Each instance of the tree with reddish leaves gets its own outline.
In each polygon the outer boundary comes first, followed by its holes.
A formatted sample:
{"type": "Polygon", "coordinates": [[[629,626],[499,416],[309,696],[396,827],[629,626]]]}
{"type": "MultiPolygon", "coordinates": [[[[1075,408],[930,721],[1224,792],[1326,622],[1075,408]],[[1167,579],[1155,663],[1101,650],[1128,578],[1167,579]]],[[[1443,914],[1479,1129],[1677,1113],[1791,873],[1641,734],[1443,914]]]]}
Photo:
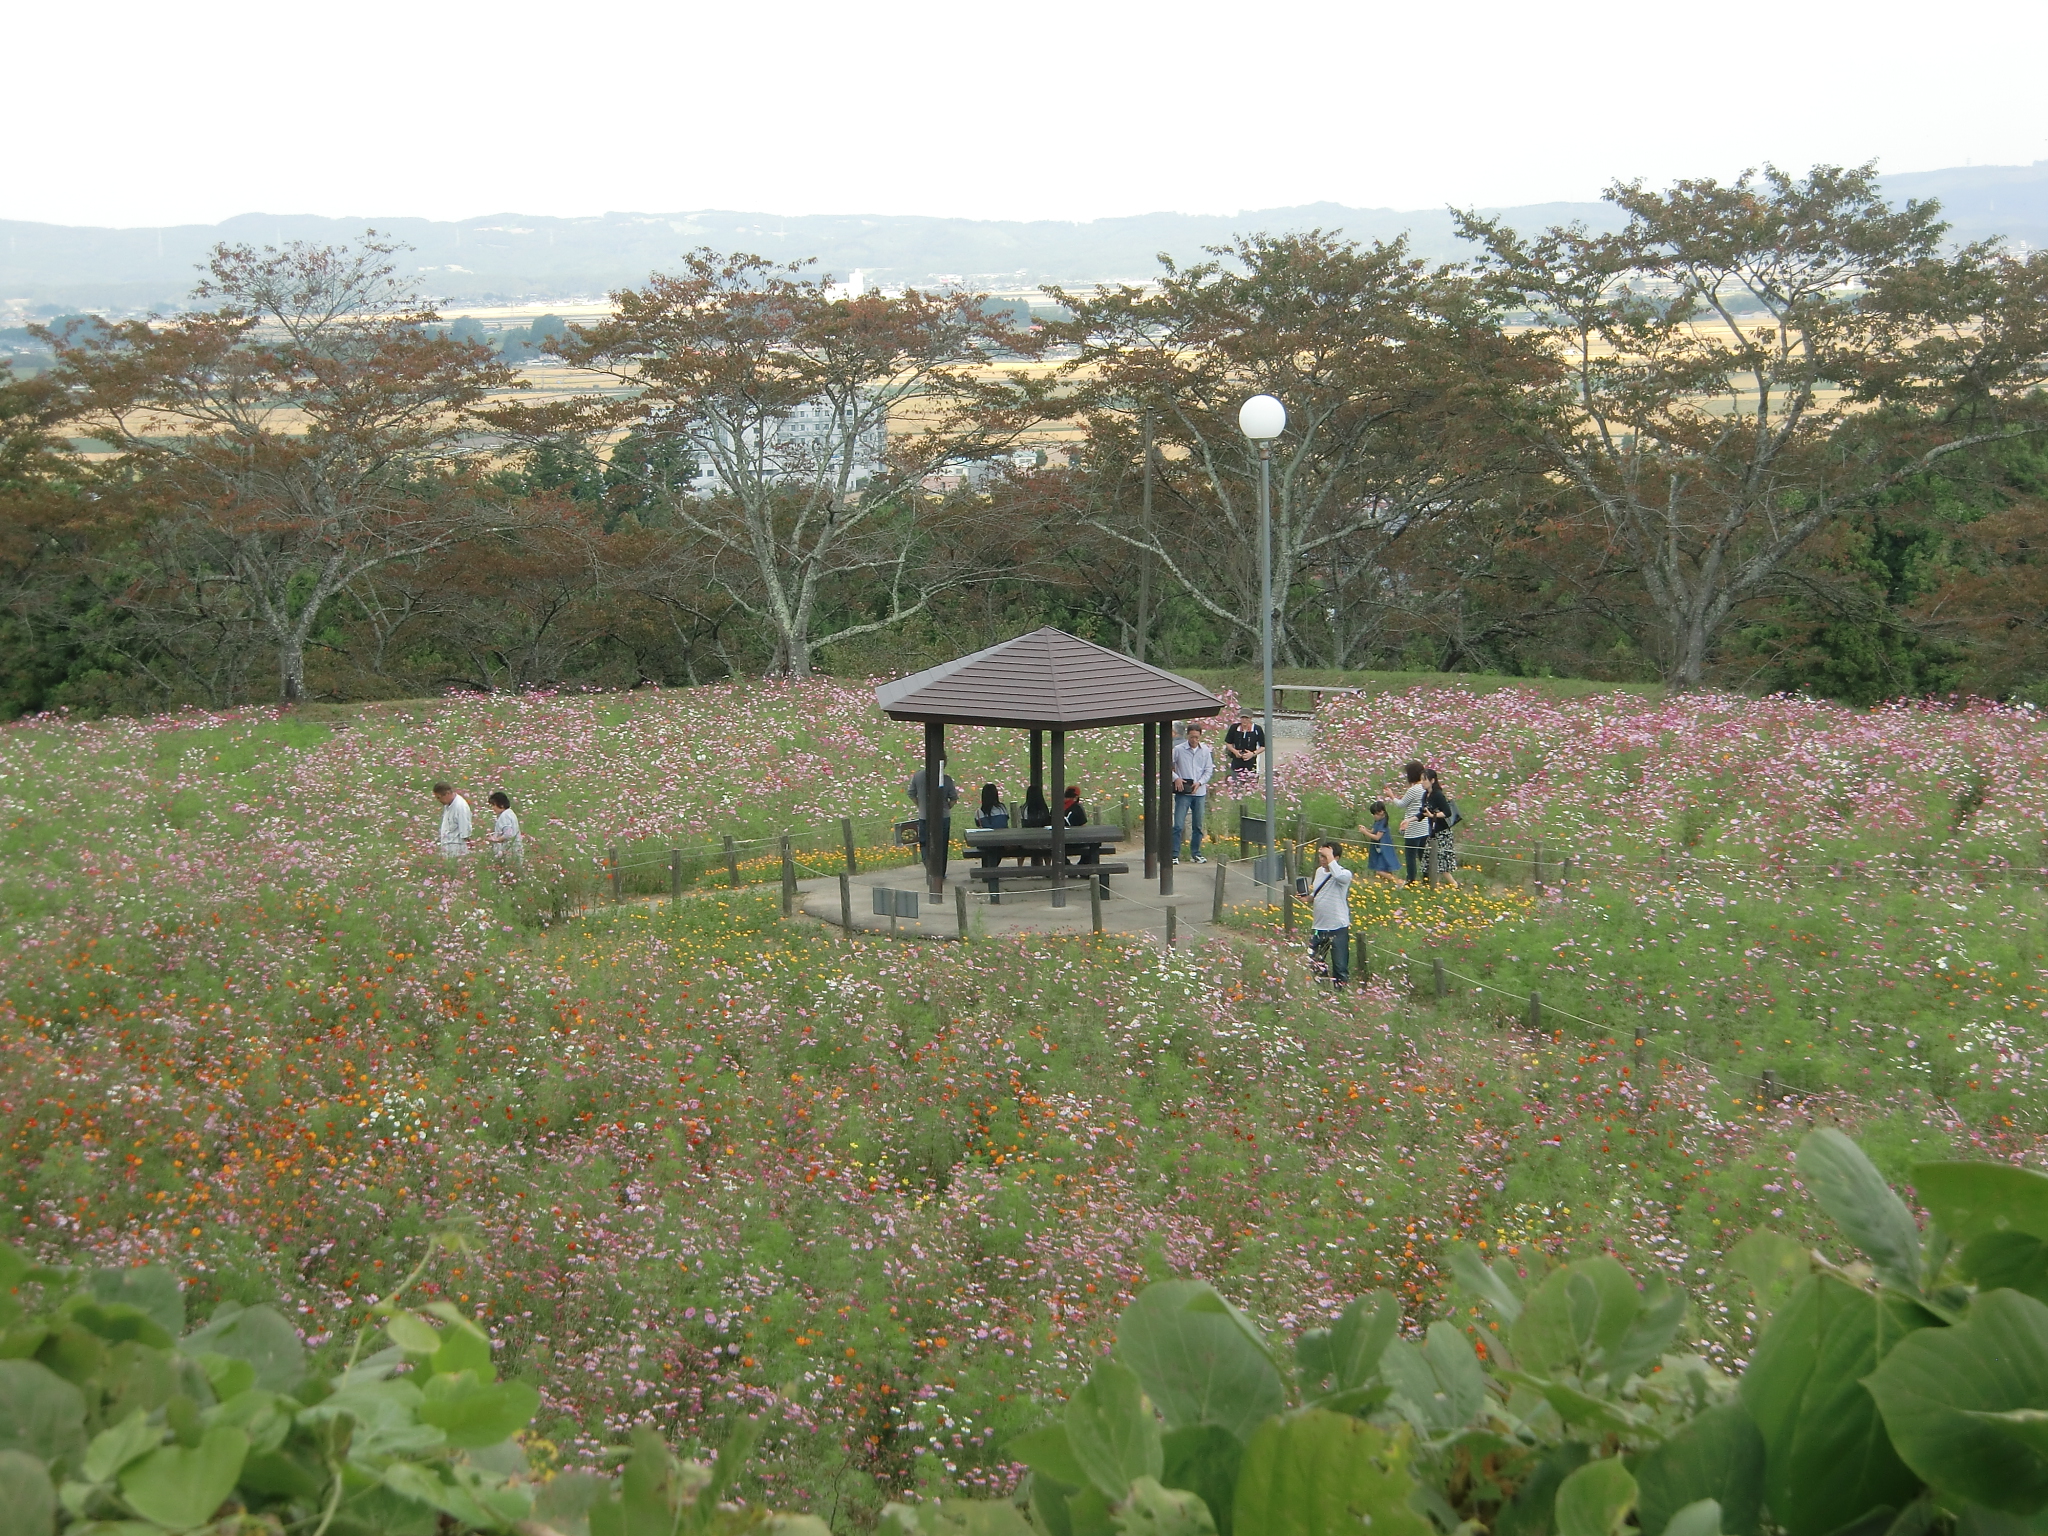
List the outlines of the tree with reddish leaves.
{"type": "Polygon", "coordinates": [[[1572,225],[1525,237],[1495,220],[1459,215],[1500,304],[1532,312],[1537,337],[1561,366],[1546,390],[1519,406],[1507,430],[1527,436],[1548,471],[1570,486],[1642,587],[1658,628],[1663,673],[1674,688],[1700,687],[1723,634],[1745,606],[1786,592],[1799,553],[1824,529],[1955,456],[2048,428],[2039,390],[2048,382],[2048,254],[2013,255],[1991,243],[1949,253],[1935,204],[1887,204],[1872,168],[1821,167],[1799,179],[1771,167],[1729,183],[1684,181],[1661,193],[1633,183],[1609,189],[1628,222],[1611,235],[1572,225]]]}
{"type": "Polygon", "coordinates": [[[1526,447],[1494,428],[1548,364],[1508,333],[1470,280],[1413,257],[1403,241],[1362,245],[1327,232],[1247,237],[1186,269],[1162,257],[1163,275],[1151,289],[1122,284],[1085,295],[1059,293],[1073,318],[1050,328],[1077,349],[1068,369],[1069,406],[1083,421],[1088,481],[1121,489],[1078,510],[1095,531],[1151,558],[1189,599],[1247,646],[1260,635],[1258,456],[1237,426],[1238,407],[1254,393],[1276,394],[1288,408],[1287,430],[1272,447],[1272,532],[1275,654],[1286,664],[1352,665],[1369,650],[1391,545],[1438,518],[1453,517],[1498,494],[1527,461],[1526,447]],[[1148,523],[1130,494],[1147,414],[1156,440],[1155,503],[1148,523]]]}
{"type": "Polygon", "coordinates": [[[383,566],[445,549],[487,525],[487,498],[477,474],[476,407],[518,382],[487,348],[436,334],[434,312],[396,277],[395,246],[372,233],[351,249],[292,243],[281,248],[218,247],[193,297],[204,306],[165,322],[137,321],[101,327],[75,340],[49,336],[59,356],[55,382],[69,395],[73,427],[116,450],[109,472],[132,483],[154,513],[147,537],[152,573],[131,596],[132,606],[171,632],[243,634],[259,639],[274,656],[283,701],[304,698],[307,647],[329,602],[383,566]]]}
{"type": "Polygon", "coordinates": [[[842,294],[801,267],[699,250],[686,258],[682,271],[615,294],[616,314],[553,344],[563,359],[607,381],[604,404],[501,415],[503,425],[531,433],[632,431],[648,442],[672,442],[701,469],[695,485],[671,488],[663,508],[671,525],[702,544],[691,556],[696,580],[735,603],[763,629],[773,649],[769,670],[807,676],[823,647],[890,628],[926,611],[934,596],[1000,570],[1000,549],[949,494],[954,473],[999,456],[1044,410],[1036,388],[1000,364],[1036,344],[973,294],[842,294]]]}

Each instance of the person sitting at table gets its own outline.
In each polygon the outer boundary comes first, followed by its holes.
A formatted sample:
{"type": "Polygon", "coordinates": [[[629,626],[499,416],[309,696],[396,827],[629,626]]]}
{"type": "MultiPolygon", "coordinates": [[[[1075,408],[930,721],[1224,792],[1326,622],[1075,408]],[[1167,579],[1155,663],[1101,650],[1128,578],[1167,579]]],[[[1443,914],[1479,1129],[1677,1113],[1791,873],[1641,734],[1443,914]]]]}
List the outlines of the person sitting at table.
{"type": "MultiPolygon", "coordinates": [[[[975,817],[975,826],[980,829],[991,830],[1007,829],[1010,824],[1010,812],[1002,801],[999,784],[987,783],[982,788],[979,814],[975,817]]],[[[981,851],[979,857],[983,869],[999,869],[1006,855],[999,849],[981,851]]]]}
{"type": "MultiPolygon", "coordinates": [[[[1086,827],[1089,823],[1088,813],[1080,798],[1078,786],[1069,785],[1065,788],[1062,812],[1062,823],[1068,827],[1086,827]]],[[[1091,843],[1082,846],[1079,852],[1079,862],[1083,864],[1096,864],[1100,859],[1099,845],[1091,843]]]]}
{"type": "Polygon", "coordinates": [[[1029,828],[1051,826],[1052,817],[1041,787],[1033,783],[1028,789],[1023,811],[1022,826],[1029,828]]]}

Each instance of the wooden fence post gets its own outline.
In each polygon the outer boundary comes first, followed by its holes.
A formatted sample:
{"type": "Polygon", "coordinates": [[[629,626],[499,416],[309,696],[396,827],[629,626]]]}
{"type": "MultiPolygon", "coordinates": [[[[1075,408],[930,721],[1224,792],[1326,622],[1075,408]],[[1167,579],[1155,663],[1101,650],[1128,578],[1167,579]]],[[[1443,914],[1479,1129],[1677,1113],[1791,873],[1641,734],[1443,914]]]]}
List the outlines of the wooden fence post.
{"type": "Polygon", "coordinates": [[[793,915],[796,895],[796,880],[791,838],[786,832],[778,839],[782,866],[781,881],[781,904],[783,916],[793,915]]]}
{"type": "Polygon", "coordinates": [[[1092,932],[1099,936],[1103,931],[1102,894],[1100,878],[1091,878],[1089,882],[1092,932]]]}
{"type": "Polygon", "coordinates": [[[723,849],[729,873],[729,881],[732,888],[738,888],[740,881],[734,840],[730,834],[723,836],[723,849]]]}
{"type": "Polygon", "coordinates": [[[1358,959],[1358,971],[1362,985],[1370,983],[1373,975],[1369,940],[1362,935],[1359,940],[1358,959]]]}
{"type": "Polygon", "coordinates": [[[841,872],[838,879],[843,929],[850,937],[854,929],[849,876],[846,872],[841,872]]]}
{"type": "Polygon", "coordinates": [[[1215,865],[1214,878],[1214,890],[1212,910],[1212,923],[1220,924],[1224,917],[1226,897],[1226,861],[1219,859],[1215,865]]]}
{"type": "Polygon", "coordinates": [[[1169,947],[1174,947],[1177,943],[1177,904],[1169,904],[1166,909],[1166,941],[1169,947]]]}
{"type": "Polygon", "coordinates": [[[671,906],[680,905],[683,886],[682,849],[672,849],[670,860],[671,906]]]}
{"type": "Polygon", "coordinates": [[[1528,1025],[1531,1030],[1540,1032],[1543,1028],[1541,999],[1539,991],[1532,991],[1529,996],[1528,1009],[1528,1025]]]}
{"type": "Polygon", "coordinates": [[[1283,931],[1286,938],[1292,940],[1295,927],[1293,877],[1292,871],[1294,859],[1290,849],[1279,888],[1279,892],[1283,913],[1283,931]]]}
{"type": "Polygon", "coordinates": [[[954,887],[958,936],[962,941],[969,939],[969,904],[967,886],[963,883],[954,887]]]}
{"type": "Polygon", "coordinates": [[[855,840],[852,819],[841,817],[841,825],[845,857],[845,873],[849,876],[858,874],[855,840]]]}

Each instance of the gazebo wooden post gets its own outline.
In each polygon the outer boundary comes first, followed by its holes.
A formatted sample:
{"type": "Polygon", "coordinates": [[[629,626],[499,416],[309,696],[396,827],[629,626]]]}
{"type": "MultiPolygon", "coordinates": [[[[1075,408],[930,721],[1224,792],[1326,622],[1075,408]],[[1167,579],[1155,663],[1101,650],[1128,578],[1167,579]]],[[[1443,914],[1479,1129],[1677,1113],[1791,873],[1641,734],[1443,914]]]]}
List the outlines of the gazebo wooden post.
{"type": "Polygon", "coordinates": [[[942,898],[945,886],[948,838],[942,820],[945,814],[942,786],[944,762],[944,722],[927,721],[924,726],[924,803],[921,807],[925,826],[925,845],[923,850],[928,899],[936,903],[942,898]]]}
{"type": "MultiPolygon", "coordinates": [[[[1030,733],[1030,772],[1029,787],[1038,790],[1043,794],[1044,782],[1044,732],[1040,729],[1033,729],[1030,733]]],[[[1019,810],[1017,825],[1023,825],[1023,810],[1019,810]]],[[[1027,793],[1026,808],[1029,804],[1029,797],[1027,793]]]]}
{"type": "Polygon", "coordinates": [[[1161,895],[1173,895],[1173,847],[1172,834],[1175,807],[1173,777],[1173,720],[1169,718],[1158,721],[1158,791],[1160,799],[1158,865],[1159,891],[1161,895]]]}
{"type": "Polygon", "coordinates": [[[1141,726],[1142,744],[1142,835],[1144,847],[1144,879],[1156,878],[1159,847],[1157,832],[1157,740],[1153,722],[1147,721],[1141,726]]]}
{"type": "Polygon", "coordinates": [[[1065,731],[1056,729],[1051,732],[1052,812],[1050,847],[1052,892],[1051,903],[1054,908],[1066,907],[1064,786],[1065,780],[1065,731]]]}

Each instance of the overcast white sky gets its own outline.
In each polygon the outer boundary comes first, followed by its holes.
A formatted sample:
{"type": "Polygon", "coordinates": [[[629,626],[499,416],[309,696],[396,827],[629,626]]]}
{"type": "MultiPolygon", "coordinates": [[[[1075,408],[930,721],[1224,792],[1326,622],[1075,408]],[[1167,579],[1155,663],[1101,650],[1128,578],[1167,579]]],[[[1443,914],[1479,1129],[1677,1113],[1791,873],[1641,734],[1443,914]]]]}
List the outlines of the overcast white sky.
{"type": "Polygon", "coordinates": [[[8,106],[18,148],[0,185],[0,217],[128,227],[210,221],[248,211],[375,217],[698,209],[1079,219],[1162,210],[1222,213],[1319,201],[1392,208],[1591,199],[1613,178],[1727,175],[1768,158],[1792,168],[1876,158],[1890,171],[2048,159],[2048,5],[2039,0],[1785,1],[1757,8],[1471,0],[1461,3],[1060,0],[997,6],[929,0],[701,4],[691,0],[411,0],[110,2],[91,8],[17,1],[6,19],[8,106]]]}

